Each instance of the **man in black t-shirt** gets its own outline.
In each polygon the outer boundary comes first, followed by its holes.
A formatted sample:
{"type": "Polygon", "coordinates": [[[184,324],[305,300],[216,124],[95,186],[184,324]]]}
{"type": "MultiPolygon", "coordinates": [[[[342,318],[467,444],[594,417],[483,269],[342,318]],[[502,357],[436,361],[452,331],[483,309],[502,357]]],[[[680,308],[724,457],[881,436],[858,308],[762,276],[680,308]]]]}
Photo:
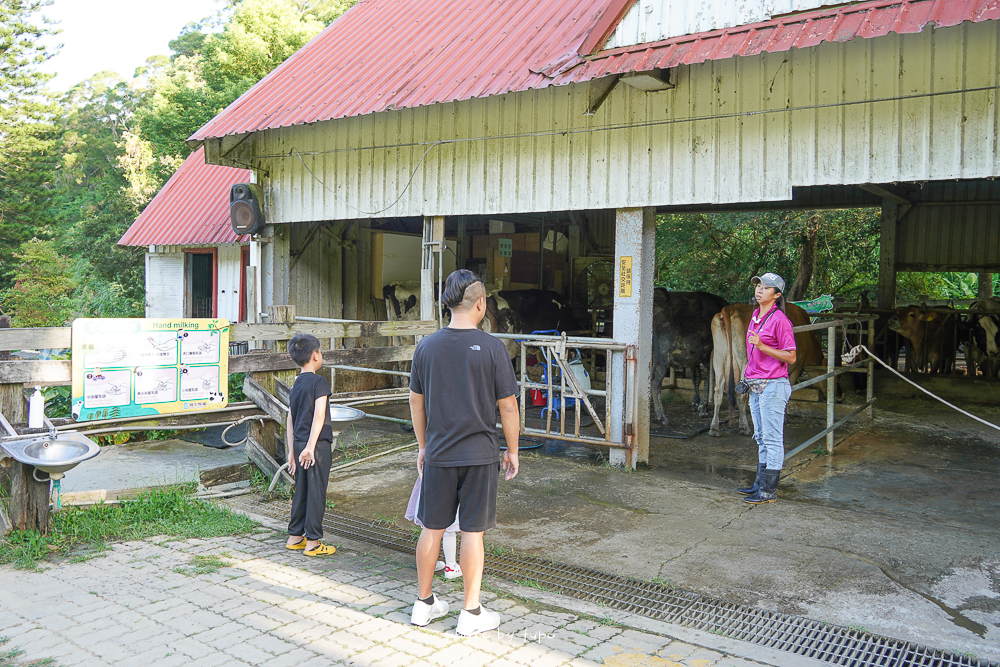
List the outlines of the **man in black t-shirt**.
{"type": "Polygon", "coordinates": [[[448,613],[448,604],[431,593],[433,576],[443,530],[454,522],[457,509],[462,533],[460,564],[466,599],[455,631],[466,637],[499,627],[499,615],[482,607],[479,600],[484,561],[483,533],[496,525],[496,498],[501,456],[496,426],[496,411],[498,404],[508,449],[501,457],[508,481],[517,474],[519,423],[516,380],[506,347],[501,341],[477,329],[485,314],[485,288],[473,272],[459,269],[448,276],[441,298],[453,313],[450,325],[421,340],[413,356],[410,380],[410,408],[414,430],[419,446],[417,465],[422,480],[417,515],[423,526],[416,553],[419,593],[412,612],[411,623],[422,626],[448,613]]]}

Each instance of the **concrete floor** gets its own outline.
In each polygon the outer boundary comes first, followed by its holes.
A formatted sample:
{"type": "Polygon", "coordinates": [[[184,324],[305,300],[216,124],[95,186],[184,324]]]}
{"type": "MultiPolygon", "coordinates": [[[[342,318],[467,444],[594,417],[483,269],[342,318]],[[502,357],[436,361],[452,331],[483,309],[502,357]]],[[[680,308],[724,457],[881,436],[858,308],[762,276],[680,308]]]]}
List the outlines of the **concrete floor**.
{"type": "MultiPolygon", "coordinates": [[[[226,450],[200,444],[207,440],[215,444],[221,444],[220,436],[223,429],[219,427],[183,436],[193,441],[177,439],[129,444],[104,446],[98,456],[67,472],[61,483],[62,493],[78,492],[104,489],[109,490],[194,482],[202,471],[247,461],[243,445],[226,450]]],[[[228,434],[229,441],[238,441],[244,435],[235,429],[228,434]]]]}
{"type": "MultiPolygon", "coordinates": [[[[1000,656],[1000,434],[947,409],[926,402],[904,401],[881,405],[873,425],[859,424],[839,434],[834,456],[805,453],[790,461],[779,487],[780,502],[755,508],[744,503],[732,488],[752,479],[757,454],[749,439],[724,430],[723,437],[653,438],[649,468],[627,473],[607,467],[598,449],[551,442],[541,449],[523,452],[521,475],[500,487],[498,526],[486,539],[524,552],[607,571],[672,582],[676,586],[736,602],[803,616],[995,660],[1000,656]]],[[[399,521],[415,479],[414,452],[403,452],[334,474],[329,492],[338,510],[399,521]]],[[[823,428],[823,418],[798,407],[788,419],[786,438],[788,450],[823,428]]],[[[687,436],[705,425],[681,399],[666,406],[671,425],[665,431],[687,436]]],[[[368,420],[359,431],[368,438],[400,434],[397,426],[368,420]]],[[[975,413],[1000,424],[1000,409],[978,406],[975,413]]],[[[383,414],[405,415],[404,405],[379,408],[383,414]]]]}
{"type": "MultiPolygon", "coordinates": [[[[834,456],[805,453],[790,461],[779,487],[780,502],[755,508],[744,503],[732,488],[752,479],[757,454],[750,440],[724,428],[722,438],[694,434],[707,426],[680,396],[666,406],[671,425],[655,430],[676,436],[652,438],[649,467],[630,473],[608,467],[601,449],[555,442],[522,453],[522,472],[513,482],[501,482],[498,525],[486,539],[523,552],[607,571],[658,580],[727,600],[808,617],[994,660],[1000,659],[1000,484],[1000,434],[940,405],[919,401],[880,401],[874,424],[859,423],[839,434],[834,456]]],[[[176,440],[139,447],[107,447],[99,457],[67,474],[62,490],[108,489],[195,479],[196,471],[245,460],[241,449],[221,450],[176,440]]],[[[406,523],[402,517],[415,478],[415,449],[387,456],[332,474],[329,495],[339,510],[406,523]]],[[[367,419],[345,441],[352,459],[409,439],[397,424],[367,419]]],[[[822,429],[822,414],[795,405],[785,426],[788,450],[822,429]]],[[[407,417],[405,402],[369,409],[382,414],[407,417]]],[[[974,413],[1000,424],[1000,408],[976,406],[974,413]]]]}

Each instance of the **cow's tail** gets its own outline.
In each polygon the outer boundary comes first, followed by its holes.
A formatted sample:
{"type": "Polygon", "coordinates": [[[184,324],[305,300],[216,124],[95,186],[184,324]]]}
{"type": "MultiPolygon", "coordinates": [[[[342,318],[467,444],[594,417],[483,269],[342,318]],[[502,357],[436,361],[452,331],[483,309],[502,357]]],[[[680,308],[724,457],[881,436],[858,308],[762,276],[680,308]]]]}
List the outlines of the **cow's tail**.
{"type": "Polygon", "coordinates": [[[729,355],[727,386],[728,418],[728,423],[731,428],[736,406],[735,381],[735,358],[733,351],[729,306],[725,306],[722,310],[724,333],[729,355]]]}

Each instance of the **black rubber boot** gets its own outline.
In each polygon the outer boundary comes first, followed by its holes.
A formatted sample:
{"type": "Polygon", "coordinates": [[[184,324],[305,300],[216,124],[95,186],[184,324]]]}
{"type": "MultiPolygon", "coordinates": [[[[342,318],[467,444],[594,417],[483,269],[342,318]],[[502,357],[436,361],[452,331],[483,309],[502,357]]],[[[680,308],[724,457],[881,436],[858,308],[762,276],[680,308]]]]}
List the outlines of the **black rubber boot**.
{"type": "Polygon", "coordinates": [[[745,496],[749,496],[754,494],[758,491],[761,480],[761,474],[767,464],[759,463],[757,467],[757,472],[755,480],[752,486],[737,488],[737,493],[745,496]]]}
{"type": "Polygon", "coordinates": [[[777,500],[776,493],[777,486],[780,474],[780,470],[764,469],[761,473],[761,478],[760,487],[754,495],[744,498],[745,502],[753,504],[760,504],[774,502],[777,500]]]}

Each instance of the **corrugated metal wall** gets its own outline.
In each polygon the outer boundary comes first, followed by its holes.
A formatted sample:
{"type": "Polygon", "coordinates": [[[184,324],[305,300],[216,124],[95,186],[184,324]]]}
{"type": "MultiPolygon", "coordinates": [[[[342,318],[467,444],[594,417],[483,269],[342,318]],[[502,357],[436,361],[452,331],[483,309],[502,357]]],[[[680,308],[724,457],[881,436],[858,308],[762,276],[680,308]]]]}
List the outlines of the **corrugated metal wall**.
{"type": "Polygon", "coordinates": [[[728,0],[712,0],[693,2],[689,0],[638,0],[628,12],[603,48],[609,49],[657,41],[679,36],[766,21],[776,16],[832,5],[847,4],[837,0],[746,0],[739,2],[728,0]]]}
{"type": "Polygon", "coordinates": [[[174,252],[156,253],[147,252],[145,256],[146,296],[146,318],[180,318],[184,316],[184,254],[179,251],[174,252]]]}
{"type": "Polygon", "coordinates": [[[897,269],[915,271],[980,270],[985,271],[1000,270],[1000,201],[992,204],[924,205],[915,206],[901,222],[897,231],[897,269]]]}
{"type": "Polygon", "coordinates": [[[234,322],[239,321],[240,303],[242,296],[240,292],[241,245],[235,244],[221,244],[217,246],[218,250],[217,259],[218,265],[217,290],[217,309],[218,317],[234,322]]]}
{"type": "Polygon", "coordinates": [[[855,100],[893,98],[925,92],[1000,85],[1000,22],[991,21],[906,35],[887,36],[678,68],[676,89],[650,95],[620,84],[593,116],[583,115],[588,103],[588,85],[575,85],[264,132],[243,144],[239,157],[273,155],[258,162],[270,172],[265,182],[268,216],[278,222],[400,216],[480,214],[787,200],[794,186],[988,177],[1000,175],[1000,118],[995,91],[844,106],[836,105],[855,100]],[[406,143],[555,131],[547,136],[493,139],[426,146],[406,143]],[[303,158],[322,183],[312,177],[290,150],[323,152],[303,158]],[[609,125],[634,125],[622,129],[574,132],[609,125]],[[759,110],[780,111],[744,117],[725,116],[759,110]],[[358,146],[401,146],[357,151],[358,146]]]}

